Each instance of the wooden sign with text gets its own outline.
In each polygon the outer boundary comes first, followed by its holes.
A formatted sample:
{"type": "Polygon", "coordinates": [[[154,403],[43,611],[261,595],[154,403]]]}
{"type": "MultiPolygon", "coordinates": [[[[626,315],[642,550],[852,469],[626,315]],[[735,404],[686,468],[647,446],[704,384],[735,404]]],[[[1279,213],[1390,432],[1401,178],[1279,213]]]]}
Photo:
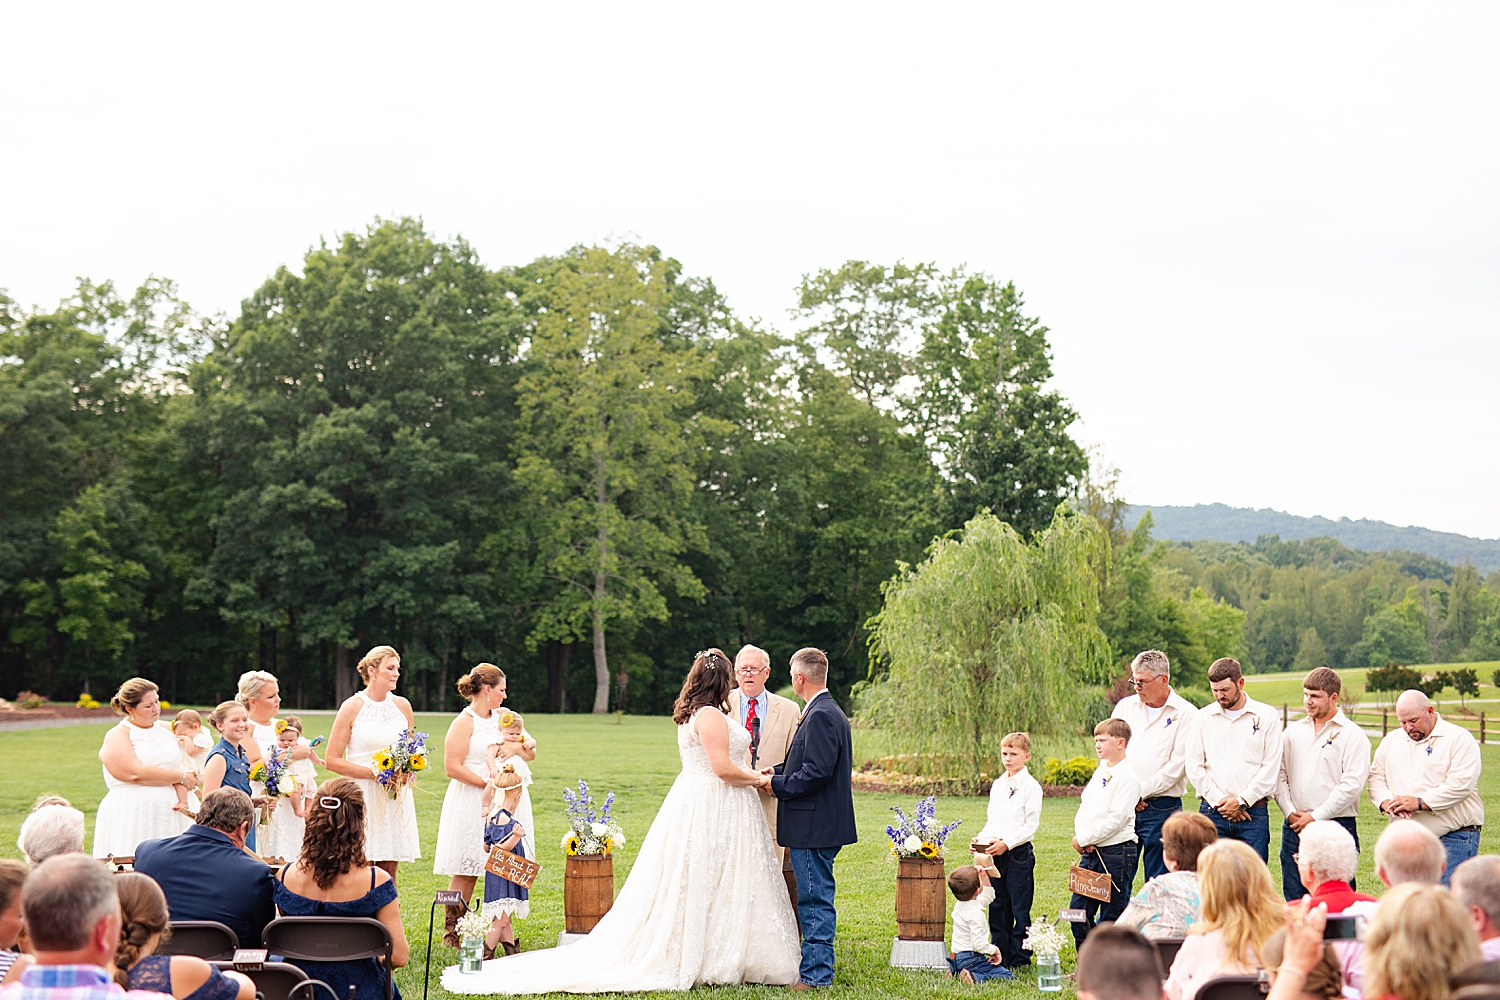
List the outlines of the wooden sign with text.
{"type": "Polygon", "coordinates": [[[541,868],[540,864],[505,850],[497,845],[492,848],[484,869],[524,888],[530,889],[541,868]]]}

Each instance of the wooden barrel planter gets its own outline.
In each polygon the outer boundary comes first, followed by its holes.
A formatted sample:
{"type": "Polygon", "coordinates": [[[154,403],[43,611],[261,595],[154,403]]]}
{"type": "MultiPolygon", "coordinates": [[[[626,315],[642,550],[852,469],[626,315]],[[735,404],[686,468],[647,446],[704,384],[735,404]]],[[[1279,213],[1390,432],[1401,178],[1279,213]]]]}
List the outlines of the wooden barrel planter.
{"type": "Polygon", "coordinates": [[[565,930],[570,933],[585,934],[591,931],[613,904],[613,861],[610,855],[596,856],[577,855],[566,858],[564,888],[565,930]]]}
{"type": "Polygon", "coordinates": [[[930,941],[944,941],[946,915],[946,883],[944,862],[940,859],[918,858],[899,858],[895,904],[899,938],[903,940],[930,941]]]}

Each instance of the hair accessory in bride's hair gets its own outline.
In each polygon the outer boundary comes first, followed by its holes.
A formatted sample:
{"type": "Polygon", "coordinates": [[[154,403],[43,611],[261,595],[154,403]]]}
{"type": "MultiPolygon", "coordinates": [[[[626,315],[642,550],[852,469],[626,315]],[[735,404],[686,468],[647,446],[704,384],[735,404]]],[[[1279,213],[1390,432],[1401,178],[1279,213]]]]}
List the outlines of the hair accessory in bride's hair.
{"type": "Polygon", "coordinates": [[[322,808],[330,810],[336,810],[340,808],[342,804],[342,800],[338,796],[324,795],[319,800],[319,804],[322,808]]]}
{"type": "Polygon", "coordinates": [[[716,650],[702,650],[697,653],[695,658],[701,658],[706,659],[710,667],[717,667],[721,661],[725,666],[729,666],[729,662],[725,656],[716,650]]]}

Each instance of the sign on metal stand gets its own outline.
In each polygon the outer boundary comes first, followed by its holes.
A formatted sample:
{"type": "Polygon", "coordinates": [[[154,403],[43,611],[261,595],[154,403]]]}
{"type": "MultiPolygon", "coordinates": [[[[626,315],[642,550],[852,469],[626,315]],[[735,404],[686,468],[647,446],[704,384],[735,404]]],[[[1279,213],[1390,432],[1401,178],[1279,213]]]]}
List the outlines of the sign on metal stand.
{"type": "Polygon", "coordinates": [[[435,921],[435,913],[437,906],[459,906],[468,909],[468,905],[461,892],[454,890],[437,890],[430,910],[429,929],[427,944],[427,954],[424,969],[424,981],[423,1000],[427,1000],[428,994],[428,981],[430,974],[431,948],[435,921]]]}

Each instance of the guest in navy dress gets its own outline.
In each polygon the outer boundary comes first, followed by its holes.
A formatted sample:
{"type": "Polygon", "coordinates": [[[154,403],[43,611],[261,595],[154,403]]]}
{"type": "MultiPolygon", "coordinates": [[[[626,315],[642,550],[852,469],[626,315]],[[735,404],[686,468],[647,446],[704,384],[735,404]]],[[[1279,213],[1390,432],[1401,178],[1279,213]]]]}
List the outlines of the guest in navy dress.
{"type": "MultiPolygon", "coordinates": [[[[512,920],[526,918],[529,912],[529,892],[527,888],[486,870],[484,891],[483,914],[493,919],[485,941],[488,957],[492,957],[498,944],[508,956],[519,951],[512,920]]],[[[522,857],[526,856],[524,842],[525,828],[515,819],[514,810],[518,807],[525,782],[512,764],[506,763],[491,781],[495,790],[504,794],[496,797],[496,808],[486,819],[484,830],[484,844],[487,849],[497,846],[522,857]]]]}
{"type": "Polygon", "coordinates": [[[254,983],[243,974],[232,971],[225,973],[201,958],[184,955],[177,956],[153,954],[168,930],[170,915],[164,893],[152,878],[143,874],[132,872],[119,875],[116,882],[121,914],[121,929],[115,957],[115,979],[126,990],[161,992],[180,1000],[255,1000],[254,983]]]}
{"type": "MultiPolygon", "coordinates": [[[[339,777],[324,783],[309,806],[301,854],[297,861],[283,869],[273,888],[277,907],[283,916],[371,917],[386,925],[393,942],[393,966],[403,967],[409,959],[409,947],[401,920],[396,886],[390,875],[380,868],[366,864],[364,835],[366,808],[363,792],[355,780],[339,777]]],[[[375,958],[344,962],[293,961],[311,977],[327,982],[341,1000],[347,997],[354,986],[354,1000],[384,1000],[386,976],[390,973],[375,958]]],[[[393,988],[394,996],[400,997],[399,988],[393,988]]]]}
{"type": "MultiPolygon", "coordinates": [[[[250,723],[244,706],[235,700],[220,703],[210,716],[210,721],[222,737],[209,752],[202,776],[202,794],[206,795],[221,786],[235,788],[254,798],[249,776],[252,760],[247,744],[250,731],[250,723]]],[[[245,845],[253,853],[256,849],[256,824],[252,823],[245,845]]],[[[255,760],[259,752],[257,746],[255,760]]]]}

